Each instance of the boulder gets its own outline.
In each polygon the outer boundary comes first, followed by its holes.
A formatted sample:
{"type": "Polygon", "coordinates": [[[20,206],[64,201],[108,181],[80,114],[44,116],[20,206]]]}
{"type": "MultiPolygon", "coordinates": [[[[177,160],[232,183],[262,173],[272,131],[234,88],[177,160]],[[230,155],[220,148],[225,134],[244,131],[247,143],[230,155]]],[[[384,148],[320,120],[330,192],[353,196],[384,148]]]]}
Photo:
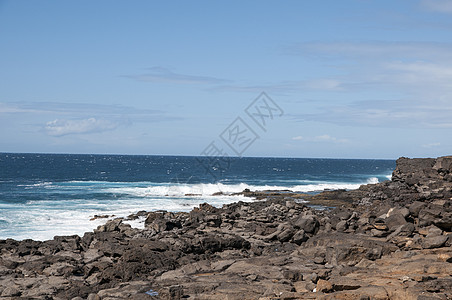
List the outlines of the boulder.
{"type": "Polygon", "coordinates": [[[121,230],[119,228],[119,227],[122,223],[122,219],[118,218],[118,219],[109,220],[106,224],[99,226],[97,230],[101,232],[112,232],[121,230]]]}
{"type": "Polygon", "coordinates": [[[345,231],[348,227],[348,224],[346,220],[342,220],[336,224],[336,230],[341,232],[345,231]]]}
{"type": "Polygon", "coordinates": [[[446,242],[448,239],[448,237],[443,235],[441,236],[437,236],[427,237],[423,239],[422,243],[422,247],[425,249],[439,248],[443,246],[446,242]]]}
{"type": "Polygon", "coordinates": [[[317,282],[316,289],[317,292],[326,293],[333,291],[333,285],[331,282],[321,279],[320,278],[317,282]]]}
{"type": "Polygon", "coordinates": [[[433,224],[441,219],[442,207],[438,206],[429,206],[420,210],[418,215],[419,221],[419,225],[422,227],[428,226],[432,224],[433,224]]]}
{"type": "Polygon", "coordinates": [[[396,213],[392,214],[384,220],[384,221],[388,228],[391,232],[395,231],[398,227],[405,225],[407,222],[404,217],[401,213],[396,213]]]}
{"type": "Polygon", "coordinates": [[[452,172],[452,156],[447,156],[443,157],[440,157],[436,159],[435,163],[432,168],[437,171],[443,173],[447,174],[452,172]]]}
{"type": "Polygon", "coordinates": [[[420,210],[426,207],[426,203],[418,201],[416,201],[409,206],[409,210],[410,214],[414,217],[418,217],[420,210]]]}
{"type": "Polygon", "coordinates": [[[4,297],[16,297],[21,295],[22,293],[16,287],[12,286],[7,286],[9,287],[4,288],[2,292],[1,291],[1,296],[4,297]]]}
{"type": "Polygon", "coordinates": [[[293,237],[296,231],[293,227],[289,226],[283,230],[277,235],[277,239],[282,243],[287,242],[293,237]]]}
{"type": "Polygon", "coordinates": [[[308,238],[305,233],[304,230],[299,230],[294,234],[292,238],[292,242],[298,245],[300,245],[308,240],[308,238]]]}
{"type": "Polygon", "coordinates": [[[312,215],[306,215],[308,216],[304,216],[295,221],[294,226],[297,228],[304,230],[304,232],[309,233],[313,233],[318,229],[319,225],[319,223],[316,217],[312,215]]]}

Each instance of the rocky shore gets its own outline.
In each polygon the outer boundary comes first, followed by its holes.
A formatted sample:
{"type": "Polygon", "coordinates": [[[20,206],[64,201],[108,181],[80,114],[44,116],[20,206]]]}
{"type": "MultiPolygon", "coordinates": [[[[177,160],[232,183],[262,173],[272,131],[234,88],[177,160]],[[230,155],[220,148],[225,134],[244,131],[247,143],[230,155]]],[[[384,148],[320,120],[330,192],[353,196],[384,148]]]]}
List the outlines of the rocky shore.
{"type": "Polygon", "coordinates": [[[240,202],[217,208],[204,204],[188,213],[154,212],[141,212],[129,218],[146,217],[145,229],[136,229],[118,219],[111,220],[93,232],[86,233],[82,236],[63,236],[42,242],[30,240],[18,241],[9,239],[0,241],[0,297],[4,299],[280,299],[452,299],[452,157],[441,157],[436,159],[399,159],[391,181],[362,186],[354,191],[327,191],[315,196],[290,192],[244,191],[243,194],[261,200],[252,202],[240,202]],[[320,210],[311,205],[321,205],[333,208],[320,210]]]}

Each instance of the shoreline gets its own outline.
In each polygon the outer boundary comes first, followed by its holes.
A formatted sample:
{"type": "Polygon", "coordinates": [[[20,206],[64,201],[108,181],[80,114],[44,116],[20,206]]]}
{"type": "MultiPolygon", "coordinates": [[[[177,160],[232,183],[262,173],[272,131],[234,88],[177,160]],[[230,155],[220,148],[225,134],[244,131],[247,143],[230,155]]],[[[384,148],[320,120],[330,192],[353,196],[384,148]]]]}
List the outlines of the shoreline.
{"type": "Polygon", "coordinates": [[[2,157],[0,165],[4,167],[3,179],[1,183],[0,200],[3,209],[0,213],[0,239],[12,238],[19,240],[30,238],[47,241],[57,235],[82,235],[86,232],[93,230],[102,223],[88,221],[96,214],[106,214],[124,217],[141,210],[152,211],[163,209],[171,211],[188,211],[205,201],[219,208],[224,204],[240,201],[242,197],[212,196],[222,192],[227,195],[240,192],[247,188],[254,190],[264,190],[271,189],[280,190],[289,189],[300,192],[321,191],[327,189],[356,189],[362,184],[385,180],[395,167],[395,161],[382,162],[373,160],[366,161],[360,160],[286,159],[278,160],[269,158],[259,159],[243,158],[226,172],[221,171],[216,178],[198,166],[199,162],[194,158],[172,157],[133,157],[121,158],[106,156],[101,158],[85,157],[70,154],[66,157],[33,155],[13,155],[6,157],[2,157]],[[36,166],[36,171],[30,172],[29,166],[36,166]]]}
{"type": "Polygon", "coordinates": [[[145,229],[136,229],[118,219],[110,220],[92,232],[88,232],[81,236],[65,236],[42,242],[30,240],[0,240],[0,296],[8,299],[139,299],[366,299],[451,299],[452,293],[452,156],[435,159],[399,159],[391,181],[361,186],[358,190],[326,191],[316,195],[289,192],[243,191],[243,196],[254,197],[263,201],[231,203],[219,208],[204,203],[190,212],[140,212],[134,217],[146,217],[145,229]],[[329,210],[315,210],[307,205],[335,206],[329,210]],[[302,198],[310,203],[300,203],[302,198]]]}

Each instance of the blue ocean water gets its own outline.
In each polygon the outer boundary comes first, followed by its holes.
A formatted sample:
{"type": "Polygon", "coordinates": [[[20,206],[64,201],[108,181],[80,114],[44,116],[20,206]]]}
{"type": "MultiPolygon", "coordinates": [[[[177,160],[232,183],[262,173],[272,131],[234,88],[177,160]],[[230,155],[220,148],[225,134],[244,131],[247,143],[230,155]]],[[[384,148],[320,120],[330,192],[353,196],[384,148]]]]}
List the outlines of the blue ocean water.
{"type": "MultiPolygon", "coordinates": [[[[214,160],[204,157],[168,156],[90,155],[56,154],[30,154],[0,153],[0,239],[10,238],[19,239],[31,238],[41,240],[50,239],[57,235],[82,234],[105,222],[104,218],[90,221],[94,215],[107,215],[124,216],[142,210],[188,211],[203,202],[207,202],[217,206],[237,201],[252,201],[252,199],[229,195],[248,188],[252,190],[263,190],[267,189],[282,190],[288,189],[303,192],[317,192],[327,189],[357,189],[361,184],[381,182],[389,179],[395,166],[395,160],[308,159],[300,158],[221,158],[214,160]]],[[[142,220],[131,225],[143,226],[142,220]]]]}

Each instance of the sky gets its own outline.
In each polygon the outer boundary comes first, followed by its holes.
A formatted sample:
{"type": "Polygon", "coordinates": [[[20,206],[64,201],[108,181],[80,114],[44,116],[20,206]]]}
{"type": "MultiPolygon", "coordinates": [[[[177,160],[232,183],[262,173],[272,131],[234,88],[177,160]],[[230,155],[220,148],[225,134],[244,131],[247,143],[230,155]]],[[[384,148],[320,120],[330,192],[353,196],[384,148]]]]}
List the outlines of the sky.
{"type": "Polygon", "coordinates": [[[209,155],[293,157],[394,159],[400,157],[434,157],[452,154],[452,0],[419,0],[223,1],[0,1],[0,152],[184,155],[209,155]]]}

